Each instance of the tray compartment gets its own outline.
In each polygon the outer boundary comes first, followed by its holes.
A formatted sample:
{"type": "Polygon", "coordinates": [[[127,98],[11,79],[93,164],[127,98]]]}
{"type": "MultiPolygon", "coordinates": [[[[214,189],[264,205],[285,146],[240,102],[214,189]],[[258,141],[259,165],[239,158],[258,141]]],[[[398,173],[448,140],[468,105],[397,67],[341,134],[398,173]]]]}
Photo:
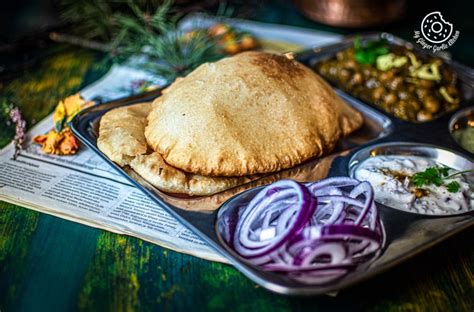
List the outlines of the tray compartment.
{"type": "MultiPolygon", "coordinates": [[[[420,48],[412,43],[387,33],[369,33],[346,37],[341,42],[301,52],[294,55],[294,58],[303,63],[314,70],[316,64],[325,60],[335,57],[337,53],[353,46],[355,38],[358,38],[363,42],[371,40],[386,39],[390,45],[397,46],[402,46],[414,50],[417,54],[439,58],[440,56],[420,48]]],[[[447,114],[452,114],[453,112],[473,104],[474,102],[474,70],[449,59],[443,58],[444,62],[456,73],[459,79],[459,85],[463,100],[459,109],[453,111],[445,112],[426,122],[406,121],[401,120],[380,108],[372,103],[363,101],[364,103],[373,107],[383,113],[389,115],[393,118],[402,122],[419,124],[430,123],[447,114]]],[[[339,89],[338,85],[330,81],[327,81],[335,88],[339,89]]],[[[356,97],[349,92],[342,91],[352,97],[356,97]]]]}

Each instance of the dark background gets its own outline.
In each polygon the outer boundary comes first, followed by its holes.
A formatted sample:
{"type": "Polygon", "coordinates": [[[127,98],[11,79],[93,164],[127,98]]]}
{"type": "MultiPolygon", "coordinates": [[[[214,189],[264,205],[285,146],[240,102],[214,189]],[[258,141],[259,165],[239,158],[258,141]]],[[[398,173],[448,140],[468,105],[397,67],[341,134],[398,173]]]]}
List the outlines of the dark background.
{"type": "MultiPolygon", "coordinates": [[[[474,0],[453,0],[407,1],[407,8],[405,16],[398,21],[389,25],[360,29],[348,29],[328,26],[310,20],[300,13],[295,7],[292,1],[273,1],[265,0],[253,1],[226,1],[227,5],[235,9],[233,16],[273,23],[287,24],[345,34],[374,30],[391,32],[405,39],[412,40],[413,31],[418,29],[423,17],[428,13],[434,11],[441,11],[445,19],[453,23],[455,30],[460,30],[460,35],[457,41],[449,50],[455,60],[470,66],[474,66],[474,20],[473,16],[474,8],[474,0]]],[[[47,47],[52,43],[45,39],[48,31],[53,30],[68,31],[70,27],[61,22],[60,15],[61,5],[59,0],[17,0],[2,3],[2,7],[0,11],[0,65],[4,71],[17,68],[20,63],[32,63],[35,58],[42,54],[42,49],[47,47]]],[[[178,0],[174,2],[185,11],[206,11],[210,13],[216,13],[220,1],[213,0],[201,1],[192,1],[178,0]]]]}

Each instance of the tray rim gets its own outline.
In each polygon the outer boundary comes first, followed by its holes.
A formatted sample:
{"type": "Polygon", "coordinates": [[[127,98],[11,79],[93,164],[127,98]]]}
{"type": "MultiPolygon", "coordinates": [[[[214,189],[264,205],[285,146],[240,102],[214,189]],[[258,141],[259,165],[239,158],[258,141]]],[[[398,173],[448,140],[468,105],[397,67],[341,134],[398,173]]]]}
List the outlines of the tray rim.
{"type": "MultiPolygon", "coordinates": [[[[329,292],[344,289],[369,279],[392,268],[397,265],[415,256],[424,251],[473,225],[474,225],[474,218],[473,221],[455,229],[442,236],[424,245],[415,252],[410,253],[406,253],[401,257],[394,259],[375,269],[369,269],[355,279],[349,280],[345,283],[336,287],[328,287],[327,291],[314,290],[310,287],[292,288],[287,288],[277,284],[270,284],[255,273],[255,268],[251,268],[247,265],[243,265],[234,255],[229,256],[225,247],[209,238],[205,237],[205,241],[224,257],[238,270],[248,278],[273,292],[286,295],[299,295],[303,296],[320,295],[329,292]]],[[[188,221],[171,209],[173,206],[163,201],[131,177],[120,167],[109,159],[97,149],[95,142],[91,142],[78,131],[75,126],[75,122],[72,122],[71,128],[81,141],[112,166],[121,174],[135,186],[146,194],[161,207],[198,235],[202,237],[207,235],[198,230],[188,221]]],[[[354,149],[344,157],[348,162],[352,155],[360,150],[369,146],[383,143],[379,139],[371,142],[370,145],[364,144],[359,147],[354,149]]],[[[143,101],[134,97],[131,103],[122,103],[117,106],[121,106],[132,105],[143,101]]],[[[89,108],[87,110],[95,108],[97,109],[104,104],[111,104],[117,102],[125,102],[123,98],[118,101],[113,101],[89,108]]],[[[220,206],[222,207],[233,198],[243,193],[238,193],[227,200],[220,206]]],[[[258,187],[243,191],[248,192],[258,189],[258,187]]],[[[220,208],[213,211],[216,215],[220,212],[220,208]]],[[[214,221],[213,228],[218,224],[214,221]]],[[[174,207],[176,210],[181,208],[174,207]]],[[[449,218],[449,216],[443,218],[449,218]]]]}

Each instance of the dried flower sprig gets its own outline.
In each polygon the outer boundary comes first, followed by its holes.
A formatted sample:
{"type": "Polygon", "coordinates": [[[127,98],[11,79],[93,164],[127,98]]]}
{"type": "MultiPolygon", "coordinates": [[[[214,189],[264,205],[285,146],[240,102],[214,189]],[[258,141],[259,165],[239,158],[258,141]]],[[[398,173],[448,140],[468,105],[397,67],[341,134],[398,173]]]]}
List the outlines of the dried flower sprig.
{"type": "Polygon", "coordinates": [[[14,152],[13,159],[16,159],[20,152],[23,148],[23,144],[25,140],[26,134],[26,127],[27,123],[23,117],[20,109],[12,104],[9,105],[4,102],[2,105],[2,113],[6,116],[7,126],[14,124],[15,128],[15,133],[12,142],[14,146],[15,151],[14,152]]]}
{"type": "Polygon", "coordinates": [[[14,107],[10,112],[10,117],[13,123],[15,123],[15,135],[13,140],[15,147],[15,154],[14,158],[16,158],[20,150],[22,149],[26,134],[26,121],[24,120],[20,110],[18,107],[14,107]]]}

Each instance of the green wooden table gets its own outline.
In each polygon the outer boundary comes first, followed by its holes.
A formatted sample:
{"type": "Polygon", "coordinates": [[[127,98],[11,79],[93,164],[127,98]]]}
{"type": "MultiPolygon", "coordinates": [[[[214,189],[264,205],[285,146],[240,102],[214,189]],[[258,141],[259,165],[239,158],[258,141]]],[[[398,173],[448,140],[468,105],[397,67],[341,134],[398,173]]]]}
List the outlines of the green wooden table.
{"type": "MultiPolygon", "coordinates": [[[[59,311],[82,310],[88,311],[177,310],[200,311],[214,310],[267,311],[309,310],[314,311],[340,311],[368,310],[376,311],[474,311],[474,290],[473,267],[474,262],[473,229],[467,230],[417,257],[378,277],[343,291],[335,297],[324,296],[307,298],[287,297],[274,294],[258,287],[230,266],[211,262],[174,252],[134,238],[113,234],[5,203],[0,201],[0,311],[59,311]]],[[[0,97],[9,99],[21,106],[30,124],[40,120],[50,112],[58,100],[80,89],[100,76],[105,70],[94,67],[100,60],[94,52],[68,47],[61,47],[32,70],[7,83],[0,84],[0,97]]],[[[334,31],[333,29],[310,22],[290,8],[281,7],[267,14],[259,13],[260,20],[310,27],[334,31]]],[[[9,142],[8,131],[0,127],[0,144],[4,145],[9,142]]],[[[413,25],[391,31],[406,36],[413,25]]],[[[472,49],[459,56],[473,63],[472,49]]]]}

